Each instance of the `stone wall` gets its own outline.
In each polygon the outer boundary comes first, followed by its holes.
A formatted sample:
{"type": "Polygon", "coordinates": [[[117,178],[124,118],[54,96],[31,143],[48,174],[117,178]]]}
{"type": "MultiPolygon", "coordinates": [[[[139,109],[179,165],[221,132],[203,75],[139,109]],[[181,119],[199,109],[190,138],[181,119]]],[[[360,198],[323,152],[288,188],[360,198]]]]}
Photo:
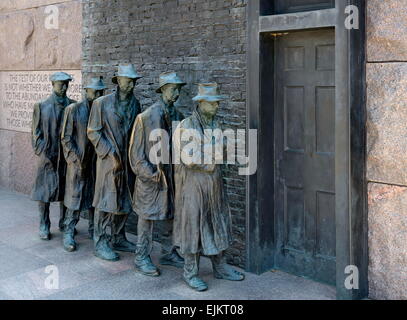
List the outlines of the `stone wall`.
{"type": "MultiPolygon", "coordinates": [[[[126,0],[116,1],[98,1],[92,0],[84,2],[83,67],[83,75],[85,79],[97,75],[104,75],[112,89],[111,77],[120,62],[132,62],[144,77],[136,89],[136,95],[145,109],[159,98],[155,92],[158,76],[161,72],[175,70],[189,83],[182,92],[179,105],[185,114],[189,115],[192,109],[191,98],[196,94],[197,88],[196,84],[200,81],[215,81],[220,84],[222,93],[231,97],[226,103],[222,103],[219,114],[225,128],[245,128],[246,62],[245,48],[246,42],[246,0],[178,0],[156,1],[151,0],[139,1],[126,0]]],[[[230,261],[238,265],[244,266],[245,224],[245,179],[237,174],[237,168],[231,166],[225,173],[225,180],[233,217],[234,233],[236,240],[229,252],[230,261]]],[[[134,228],[135,222],[129,224],[134,228]]]]}
{"type": "Polygon", "coordinates": [[[368,156],[367,171],[369,199],[369,281],[370,297],[376,299],[407,299],[407,140],[407,9],[405,0],[368,0],[367,51],[367,112],[368,144],[367,148],[368,156]]]}
{"type": "MultiPolygon", "coordinates": [[[[0,0],[0,73],[10,71],[18,73],[34,74],[38,71],[53,71],[57,70],[72,71],[81,69],[82,11],[81,0],[0,0]],[[50,12],[46,12],[46,5],[55,5],[58,10],[58,29],[51,28],[45,23],[50,12]]],[[[32,151],[29,133],[25,130],[6,130],[3,126],[0,131],[0,186],[9,189],[29,194],[32,185],[37,160],[32,151]]],[[[0,117],[6,117],[5,110],[2,105],[0,109],[0,117]]],[[[57,24],[52,20],[53,28],[57,24]]]]}

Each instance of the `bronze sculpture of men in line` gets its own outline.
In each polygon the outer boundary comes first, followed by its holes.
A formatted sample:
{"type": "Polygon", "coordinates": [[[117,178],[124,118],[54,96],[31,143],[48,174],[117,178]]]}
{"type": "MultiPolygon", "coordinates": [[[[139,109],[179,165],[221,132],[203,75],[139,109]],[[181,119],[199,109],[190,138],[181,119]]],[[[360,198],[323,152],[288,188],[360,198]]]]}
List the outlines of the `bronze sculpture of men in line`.
{"type": "Polygon", "coordinates": [[[74,239],[74,233],[75,227],[80,218],[80,213],[87,211],[89,220],[89,226],[88,230],[90,238],[93,239],[94,220],[94,209],[92,206],[96,175],[96,156],[93,146],[87,136],[87,127],[90,114],[94,100],[102,96],[106,88],[101,77],[92,79],[89,85],[85,86],[85,99],[81,102],[72,104],[66,108],[64,117],[61,140],[67,165],[66,183],[64,203],[67,210],[64,225],[63,246],[66,251],[71,252],[76,250],[76,243],[74,239]]]}
{"type": "Polygon", "coordinates": [[[95,210],[95,226],[94,235],[95,255],[101,259],[115,261],[119,259],[119,255],[113,250],[120,251],[135,252],[136,246],[126,239],[125,226],[128,216],[132,211],[131,195],[134,187],[134,176],[128,161],[130,133],[135,119],[140,110],[140,105],[133,92],[137,80],[141,78],[137,73],[132,65],[122,64],[118,67],[117,75],[112,78],[112,82],[118,85],[115,93],[100,98],[94,101],[89,120],[87,134],[94,147],[97,155],[95,192],[93,203],[95,210]],[[109,243],[109,238],[106,231],[109,222],[111,226],[111,247],[109,243]]]}
{"type": "Polygon", "coordinates": [[[158,88],[156,92],[161,94],[160,100],[137,116],[131,136],[129,157],[131,166],[136,176],[135,189],[133,199],[133,208],[138,216],[138,239],[135,257],[135,270],[147,276],[157,276],[161,273],[153,263],[150,256],[153,243],[153,224],[159,221],[164,232],[161,234],[162,256],[159,263],[182,268],[184,261],[172,244],[172,226],[174,210],[174,203],[175,189],[173,175],[173,168],[171,156],[172,151],[171,142],[173,122],[178,122],[184,119],[183,115],[175,109],[174,103],[179,99],[181,87],[187,84],[179,78],[175,72],[167,72],[160,75],[158,88]],[[158,144],[152,135],[160,136],[161,159],[154,158],[153,148],[158,144]]]}
{"type": "Polygon", "coordinates": [[[205,255],[210,257],[212,264],[214,277],[234,281],[244,280],[244,275],[231,267],[226,262],[224,252],[232,242],[231,216],[223,185],[221,166],[218,162],[223,159],[223,138],[213,134],[213,130],[221,129],[215,116],[219,107],[219,102],[225,98],[220,94],[216,83],[199,84],[199,90],[198,95],[192,99],[198,102],[198,106],[191,116],[181,122],[175,131],[174,138],[175,150],[180,154],[181,164],[176,165],[175,176],[176,191],[175,204],[174,233],[174,244],[179,247],[185,261],[183,277],[186,283],[192,288],[198,291],[203,291],[208,288],[206,283],[198,277],[200,255],[205,255]],[[184,134],[190,137],[197,148],[193,152],[185,145],[192,143],[185,138],[184,134]],[[220,153],[216,151],[218,144],[222,149],[220,153]],[[209,149],[211,160],[207,162],[209,149]]]}
{"type": "Polygon", "coordinates": [[[73,80],[70,75],[63,72],[56,72],[50,78],[54,92],[45,100],[35,104],[32,123],[32,145],[35,153],[39,158],[36,176],[31,196],[32,200],[39,202],[40,224],[40,228],[39,235],[41,239],[48,240],[51,238],[50,227],[51,225],[49,216],[51,202],[60,202],[60,211],[59,228],[62,232],[64,228],[65,208],[63,204],[65,188],[65,179],[66,163],[64,158],[60,139],[64,112],[66,107],[76,101],[68,98],[66,94],[69,86],[69,82],[73,80]]]}

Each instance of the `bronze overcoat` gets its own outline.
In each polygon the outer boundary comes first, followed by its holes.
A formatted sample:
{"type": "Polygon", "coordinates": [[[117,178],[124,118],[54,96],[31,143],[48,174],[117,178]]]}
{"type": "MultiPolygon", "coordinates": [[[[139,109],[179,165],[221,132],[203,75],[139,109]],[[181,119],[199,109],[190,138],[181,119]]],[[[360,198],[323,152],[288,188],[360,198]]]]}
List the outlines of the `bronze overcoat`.
{"type": "Polygon", "coordinates": [[[119,100],[118,93],[116,92],[109,95],[99,98],[93,102],[87,130],[88,136],[94,147],[97,155],[95,192],[93,202],[94,207],[102,211],[119,214],[127,214],[132,212],[132,207],[131,198],[134,185],[134,175],[129,165],[128,156],[129,143],[131,131],[135,119],[140,110],[140,105],[138,100],[132,94],[128,112],[121,111],[119,100]],[[113,155],[115,151],[119,157],[120,167],[118,170],[113,155]]]}
{"type": "Polygon", "coordinates": [[[173,169],[171,157],[172,145],[171,147],[173,121],[178,122],[184,119],[183,115],[173,107],[172,115],[168,112],[162,99],[137,116],[132,132],[130,143],[129,157],[131,166],[136,177],[133,199],[133,210],[141,217],[148,220],[164,220],[173,218],[174,206],[174,191],[173,169]],[[157,141],[150,141],[150,135],[155,130],[164,130],[168,135],[160,136],[162,143],[161,148],[167,148],[167,156],[166,163],[158,168],[156,162],[152,163],[150,156],[153,147],[157,145],[157,141]]]}
{"type": "Polygon", "coordinates": [[[31,134],[32,140],[32,146],[36,155],[39,156],[36,175],[31,197],[33,201],[52,202],[64,201],[66,163],[63,154],[60,138],[64,111],[67,106],[75,102],[67,97],[61,98],[54,93],[44,101],[35,104],[34,109],[31,134]]]}
{"type": "Polygon", "coordinates": [[[90,111],[89,101],[85,98],[82,102],[73,104],[67,107],[65,111],[61,137],[62,146],[67,164],[66,184],[64,202],[65,206],[69,209],[74,210],[87,210],[91,208],[93,199],[96,174],[96,157],[93,146],[87,136],[87,128],[90,111]]]}
{"type": "MultiPolygon", "coordinates": [[[[175,166],[175,183],[176,187],[174,227],[173,236],[174,245],[179,247],[182,254],[193,254],[216,255],[227,249],[232,243],[232,228],[230,211],[223,183],[221,165],[215,163],[214,158],[212,164],[206,164],[202,161],[192,161],[188,164],[183,161],[181,156],[181,164],[175,166]]],[[[181,122],[175,132],[174,137],[175,151],[189,153],[184,147],[191,142],[180,140],[184,133],[192,129],[196,134],[191,141],[203,147],[205,133],[204,129],[220,129],[219,123],[215,122],[215,127],[209,128],[204,122],[196,109],[192,115],[181,122]]],[[[220,144],[223,154],[223,139],[209,139],[211,145],[220,144]]],[[[195,150],[195,160],[203,158],[202,150],[195,150]]]]}

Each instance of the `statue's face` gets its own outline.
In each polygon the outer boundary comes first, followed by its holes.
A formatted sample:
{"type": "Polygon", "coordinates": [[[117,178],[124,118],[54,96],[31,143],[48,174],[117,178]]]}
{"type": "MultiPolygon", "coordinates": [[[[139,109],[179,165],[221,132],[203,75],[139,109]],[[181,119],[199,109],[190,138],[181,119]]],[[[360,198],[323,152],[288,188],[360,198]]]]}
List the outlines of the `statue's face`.
{"type": "Polygon", "coordinates": [[[57,96],[63,97],[66,96],[66,92],[67,92],[69,85],[69,81],[54,81],[53,83],[52,81],[53,90],[57,96]]]}
{"type": "Polygon", "coordinates": [[[119,77],[121,76],[117,77],[118,85],[120,89],[120,91],[124,93],[125,94],[129,94],[133,92],[135,86],[136,80],[125,77],[119,77]]]}
{"type": "Polygon", "coordinates": [[[104,90],[97,90],[89,88],[87,88],[86,91],[86,96],[88,101],[92,102],[98,98],[104,95],[104,90]]]}
{"type": "Polygon", "coordinates": [[[164,100],[170,103],[175,103],[178,99],[180,95],[180,92],[181,86],[177,84],[166,84],[161,89],[163,97],[164,100]]]}
{"type": "Polygon", "coordinates": [[[219,107],[219,102],[217,101],[209,102],[211,101],[205,101],[205,100],[199,102],[199,107],[202,114],[209,117],[214,117],[216,114],[219,107]]]}

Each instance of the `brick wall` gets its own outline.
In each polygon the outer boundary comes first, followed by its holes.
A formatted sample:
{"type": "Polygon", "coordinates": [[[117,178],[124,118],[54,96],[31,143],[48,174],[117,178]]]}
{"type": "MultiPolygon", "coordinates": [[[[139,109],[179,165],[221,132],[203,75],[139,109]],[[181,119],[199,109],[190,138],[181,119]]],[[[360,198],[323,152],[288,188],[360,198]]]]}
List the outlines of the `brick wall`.
{"type": "MultiPolygon", "coordinates": [[[[181,109],[186,115],[190,114],[193,106],[191,99],[196,93],[197,88],[195,84],[201,81],[215,81],[220,84],[222,93],[227,95],[231,98],[222,104],[219,113],[224,128],[245,129],[246,67],[246,0],[176,0],[154,1],[115,0],[103,1],[90,0],[83,2],[83,74],[84,80],[96,75],[104,75],[112,87],[110,80],[118,64],[122,62],[132,62],[144,77],[136,88],[136,95],[145,109],[159,98],[155,92],[158,76],[161,72],[173,70],[179,73],[188,84],[183,90],[179,103],[181,109]]],[[[232,166],[225,171],[225,181],[233,218],[235,242],[229,252],[229,261],[237,265],[245,266],[245,178],[238,175],[236,167],[232,166]]],[[[133,216],[130,224],[134,231],[135,223],[133,216]]]]}

